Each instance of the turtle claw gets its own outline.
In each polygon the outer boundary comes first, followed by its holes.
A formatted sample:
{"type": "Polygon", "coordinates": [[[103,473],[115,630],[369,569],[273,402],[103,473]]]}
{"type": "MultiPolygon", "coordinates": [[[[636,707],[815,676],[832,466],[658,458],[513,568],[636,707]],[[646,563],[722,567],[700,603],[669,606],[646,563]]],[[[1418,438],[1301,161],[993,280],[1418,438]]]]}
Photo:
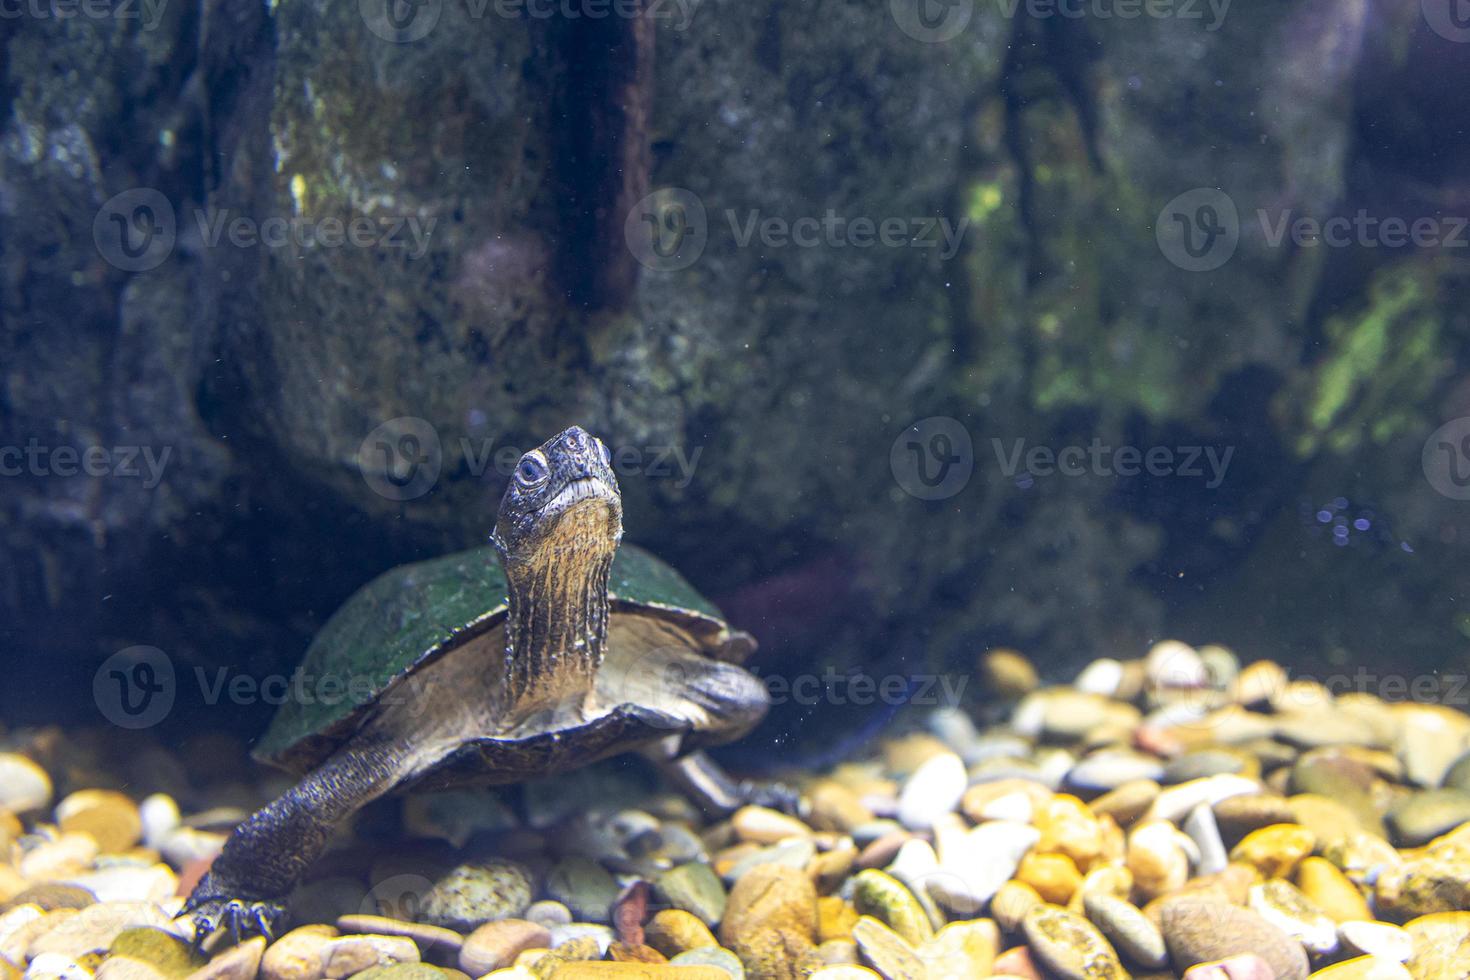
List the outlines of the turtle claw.
{"type": "Polygon", "coordinates": [[[285,903],[275,900],[230,897],[234,890],[221,885],[208,873],[191,895],[180,914],[191,918],[194,926],[193,946],[197,949],[202,948],[206,940],[222,927],[227,928],[236,946],[244,938],[254,934],[262,935],[269,941],[273,939],[277,928],[285,914],[285,903]]]}
{"type": "Polygon", "coordinates": [[[745,803],[777,810],[784,813],[804,819],[809,813],[810,807],[808,802],[796,789],[781,782],[745,780],[739,784],[740,795],[745,803]]]}

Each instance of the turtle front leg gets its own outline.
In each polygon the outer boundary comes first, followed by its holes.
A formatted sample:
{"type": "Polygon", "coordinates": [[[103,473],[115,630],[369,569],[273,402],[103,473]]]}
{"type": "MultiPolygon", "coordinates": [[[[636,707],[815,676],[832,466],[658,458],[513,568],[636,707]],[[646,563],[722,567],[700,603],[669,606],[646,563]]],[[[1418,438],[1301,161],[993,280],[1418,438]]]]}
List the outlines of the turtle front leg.
{"type": "Polygon", "coordinates": [[[391,742],[362,738],[349,742],[286,793],[237,826],[208,871],[190,895],[181,914],[193,918],[196,945],[221,926],[227,926],[235,936],[257,932],[271,937],[284,915],[286,898],[307,869],[318,858],[334,828],[359,808],[387,792],[418,768],[418,760],[391,742]]]}
{"type": "Polygon", "coordinates": [[[807,807],[799,792],[783,783],[734,779],[704,751],[697,751],[671,759],[661,747],[647,752],[664,777],[711,816],[723,817],[746,805],[764,806],[798,816],[805,816],[807,807]]]}

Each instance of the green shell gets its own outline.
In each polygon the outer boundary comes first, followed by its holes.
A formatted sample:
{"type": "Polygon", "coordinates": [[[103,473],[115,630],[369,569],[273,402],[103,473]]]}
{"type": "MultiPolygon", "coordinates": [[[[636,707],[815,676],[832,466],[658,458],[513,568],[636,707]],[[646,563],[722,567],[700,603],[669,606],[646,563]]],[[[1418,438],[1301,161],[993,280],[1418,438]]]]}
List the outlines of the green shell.
{"type": "MultiPolygon", "coordinates": [[[[357,591],[328,621],[313,640],[270,727],[254,748],[256,758],[278,761],[302,740],[337,728],[371,706],[390,683],[422,663],[482,633],[503,618],[507,606],[505,577],[494,548],[488,546],[390,569],[357,591]]],[[[677,619],[700,635],[715,635],[725,626],[721,613],[672,568],[644,550],[625,544],[618,549],[610,574],[609,591],[615,607],[650,609],[677,619]]]]}

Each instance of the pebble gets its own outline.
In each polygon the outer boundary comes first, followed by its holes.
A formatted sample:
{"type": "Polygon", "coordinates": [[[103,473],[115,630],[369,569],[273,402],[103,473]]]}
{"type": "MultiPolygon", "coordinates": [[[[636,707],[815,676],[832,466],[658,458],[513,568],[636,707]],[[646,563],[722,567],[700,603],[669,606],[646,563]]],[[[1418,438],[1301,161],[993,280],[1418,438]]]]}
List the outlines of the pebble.
{"type": "Polygon", "coordinates": [[[42,809],[51,802],[53,791],[52,782],[46,771],[27,757],[14,753],[0,752],[0,807],[16,814],[23,814],[42,809]]]}
{"type": "Polygon", "coordinates": [[[1405,962],[1411,958],[1414,951],[1412,937],[1406,930],[1392,924],[1373,921],[1350,921],[1340,923],[1338,927],[1339,938],[1344,948],[1351,953],[1372,956],[1397,962],[1405,962]]]}
{"type": "Polygon", "coordinates": [[[17,867],[22,876],[35,882],[65,877],[83,872],[91,866],[100,851],[97,842],[91,835],[78,833],[64,833],[38,845],[23,853],[17,867]]]}
{"type": "Polygon", "coordinates": [[[824,966],[810,975],[810,980],[882,980],[881,976],[868,968],[858,965],[846,964],[824,966]]]}
{"type": "Polygon", "coordinates": [[[1124,749],[1105,749],[1085,757],[1069,770],[1064,780],[1065,785],[1092,792],[1104,792],[1114,790],[1126,784],[1141,781],[1157,782],[1164,777],[1165,767],[1154,757],[1124,749]]]}
{"type": "Polygon", "coordinates": [[[570,944],[574,944],[576,948],[586,948],[589,943],[599,951],[599,955],[605,954],[617,939],[611,927],[597,923],[573,922],[554,926],[549,929],[552,949],[560,949],[570,944]]]}
{"type": "Polygon", "coordinates": [[[77,875],[69,879],[68,883],[93,895],[97,901],[145,901],[162,902],[178,891],[178,878],[170,868],[161,863],[148,866],[119,865],[77,875]]]}
{"type": "Polygon", "coordinates": [[[1161,791],[1159,784],[1152,780],[1135,780],[1123,784],[1091,802],[1090,807],[1097,816],[1111,818],[1120,826],[1125,828],[1137,821],[1151,806],[1161,791]]]}
{"type": "Polygon", "coordinates": [[[531,902],[533,886],[529,870],[516,862],[493,860],[484,862],[460,865],[439,878],[424,896],[415,917],[422,922],[460,931],[468,931],[487,921],[520,916],[531,902]]]}
{"type": "Polygon", "coordinates": [[[152,902],[110,902],[93,904],[82,909],[53,928],[31,941],[28,952],[31,957],[48,952],[57,953],[75,958],[91,952],[108,949],[123,930],[140,927],[150,927],[170,931],[174,921],[152,902]]]}
{"type": "Polygon", "coordinates": [[[1470,909],[1470,862],[1463,858],[1456,859],[1430,856],[1390,866],[1378,866],[1374,888],[1374,906],[1381,917],[1397,923],[1424,916],[1470,909]]]}
{"type": "Polygon", "coordinates": [[[1082,692],[1112,699],[1118,692],[1124,681],[1124,668],[1121,662],[1113,658],[1098,658],[1086,665],[1073,681],[1073,687],[1082,692]]]}
{"type": "Polygon", "coordinates": [[[306,925],[287,933],[266,948],[260,964],[260,980],[319,980],[324,976],[327,949],[338,934],[335,928],[325,925],[306,925]]]}
{"type": "Polygon", "coordinates": [[[1335,921],[1341,923],[1358,920],[1372,919],[1373,915],[1364,896],[1340,869],[1322,857],[1312,856],[1303,859],[1297,869],[1297,885],[1309,900],[1335,921]]]}
{"type": "Polygon", "coordinates": [[[719,933],[722,944],[739,951],[739,941],[763,929],[790,931],[810,940],[816,934],[816,889],[808,877],[796,870],[773,865],[765,865],[753,869],[738,881],[730,893],[725,914],[719,933]]]}
{"type": "Polygon", "coordinates": [[[53,814],[62,832],[76,832],[89,834],[96,840],[101,851],[111,853],[121,852],[135,845],[142,837],[141,818],[137,807],[129,797],[117,791],[98,789],[83,789],[70,794],[57,805],[53,814]]]}
{"type": "Polygon", "coordinates": [[[927,889],[942,905],[963,916],[973,916],[988,903],[1002,885],[1014,876],[1022,858],[1040,840],[1040,831],[1031,826],[1007,821],[991,821],[956,837],[942,839],[939,851],[940,870],[927,889]]]}
{"type": "Polygon", "coordinates": [[[21,906],[34,905],[44,912],[62,908],[81,909],[96,902],[96,896],[85,887],[64,883],[48,882],[30,886],[18,893],[2,906],[0,910],[6,912],[21,906]]]}
{"type": "Polygon", "coordinates": [[[853,881],[853,902],[859,914],[872,916],[883,922],[906,941],[917,948],[935,935],[928,916],[919,901],[902,882],[882,871],[870,869],[859,872],[853,881]]]}
{"type": "Polygon", "coordinates": [[[990,980],[1001,980],[1001,978],[1020,978],[1020,980],[1043,980],[1040,969],[1035,963],[1027,946],[1022,945],[1011,948],[997,957],[994,966],[995,972],[990,980]]]}
{"type": "Polygon", "coordinates": [[[1289,683],[1286,671],[1274,661],[1260,660],[1247,665],[1239,672],[1229,690],[1230,697],[1237,703],[1245,706],[1264,707],[1274,706],[1280,699],[1289,683]]]}
{"type": "Polygon", "coordinates": [[[1411,938],[1415,953],[1406,965],[1415,980],[1438,980],[1442,977],[1462,977],[1465,965],[1470,962],[1470,911],[1453,911],[1422,916],[1407,923],[1404,928],[1411,938]]]}
{"type": "Polygon", "coordinates": [[[816,829],[849,833],[858,827],[873,820],[874,815],[857,794],[845,786],[832,780],[826,780],[817,784],[808,794],[811,811],[811,822],[816,829]]]}
{"type": "Polygon", "coordinates": [[[1015,879],[1032,887],[1046,903],[1065,906],[1081,886],[1082,876],[1075,863],[1065,855],[1052,853],[1046,854],[1032,852],[1023,857],[1015,873],[1015,879]]]}
{"type": "Polygon", "coordinates": [[[740,839],[760,844],[775,844],[793,837],[810,837],[813,829],[799,819],[766,807],[750,805],[737,810],[730,821],[740,839]]]}
{"type": "Polygon", "coordinates": [[[566,905],[576,919],[601,923],[609,922],[611,907],[617,899],[620,889],[610,873],[598,862],[588,857],[572,856],[559,861],[546,876],[545,890],[548,896],[566,905]]]}
{"type": "Polygon", "coordinates": [[[401,962],[384,964],[372,967],[353,975],[353,980],[451,980],[451,971],[444,970],[419,962],[401,962]]]}
{"type": "Polygon", "coordinates": [[[1042,903],[1041,896],[1030,886],[1018,881],[1007,881],[996,893],[990,904],[990,911],[998,925],[1006,932],[1013,933],[1019,930],[1026,914],[1034,906],[1042,903]]]}
{"type": "Polygon", "coordinates": [[[686,951],[720,945],[707,925],[691,913],[680,909],[664,909],[655,914],[645,927],[645,942],[665,956],[671,958],[686,951]]]}
{"type": "Polygon", "coordinates": [[[959,803],[968,785],[968,774],[963,760],[955,753],[946,751],[932,756],[918,767],[904,783],[898,801],[898,820],[911,830],[928,830],[938,818],[953,811],[959,803]]]}
{"type": "Polygon", "coordinates": [[[1182,974],[1183,980],[1276,980],[1276,975],[1267,962],[1260,957],[1253,954],[1242,954],[1215,961],[1196,965],[1191,967],[1182,974]]]}
{"type": "Polygon", "coordinates": [[[1022,929],[1032,956],[1043,969],[1065,980],[1125,980],[1127,976],[1113,948],[1098,929],[1088,920],[1065,909],[1046,904],[1033,906],[1023,920],[1022,929]]]}
{"type": "MultiPolygon", "coordinates": [[[[74,959],[61,954],[47,953],[34,957],[23,975],[27,980],[91,980],[93,973],[74,959]]],[[[124,963],[134,964],[150,973],[152,978],[162,978],[160,974],[145,963],[120,957],[114,975],[118,974],[124,963]]]]}
{"type": "Polygon", "coordinates": [[[424,952],[434,951],[441,952],[452,958],[458,955],[465,938],[451,929],[376,915],[364,914],[351,914],[338,917],[335,926],[344,934],[371,934],[387,936],[402,936],[411,939],[424,952]]]}
{"type": "Polygon", "coordinates": [[[1084,910],[1087,917],[1112,944],[1122,957],[1137,966],[1152,970],[1164,969],[1168,962],[1168,952],[1161,932],[1142,911],[1128,902],[1112,896],[1093,893],[1084,896],[1084,910]]]}
{"type": "Polygon", "coordinates": [[[1362,956],[1331,965],[1313,974],[1310,980],[1416,980],[1415,976],[1401,963],[1393,960],[1370,956],[1362,956]]]}
{"type": "Polygon", "coordinates": [[[1184,821],[1184,831],[1198,848],[1199,856],[1195,863],[1195,873],[1200,875],[1217,873],[1225,869],[1229,859],[1213,810],[1207,805],[1202,803],[1194,809],[1184,821]]]}
{"type": "Polygon", "coordinates": [[[916,950],[896,933],[880,921],[870,916],[862,916],[853,928],[853,937],[864,960],[888,980],[926,980],[928,974],[926,966],[916,950]]]}
{"type": "Polygon", "coordinates": [[[419,962],[421,957],[417,945],[405,936],[365,935],[350,935],[332,939],[322,948],[326,977],[349,977],[374,967],[402,963],[419,962]]]}
{"type": "Polygon", "coordinates": [[[502,918],[494,923],[486,923],[468,935],[459,950],[459,968],[474,978],[511,965],[524,950],[551,946],[551,934],[545,927],[522,918],[502,918]]]}
{"type": "Polygon", "coordinates": [[[1470,793],[1455,789],[1434,789],[1411,794],[1390,807],[1385,816],[1386,822],[1395,843],[1402,847],[1418,847],[1470,820],[1470,793]]]}
{"type": "Polygon", "coordinates": [[[212,958],[209,963],[189,975],[187,980],[253,980],[260,966],[267,943],[264,937],[257,936],[228,949],[212,958]]]}
{"type": "Polygon", "coordinates": [[[1224,800],[1234,796],[1257,793],[1261,791],[1261,784],[1255,780],[1240,775],[1225,774],[1189,781],[1162,789],[1145,815],[1144,819],[1180,822],[1197,806],[1204,803],[1214,807],[1224,800]]]}
{"type": "Polygon", "coordinates": [[[1240,841],[1230,853],[1231,860],[1251,864],[1266,878],[1289,876],[1301,860],[1312,852],[1316,845],[1316,836],[1308,829],[1298,824],[1277,824],[1253,831],[1240,841]]]}
{"type": "Polygon", "coordinates": [[[567,906],[560,902],[552,900],[542,900],[531,904],[524,912],[524,918],[528,921],[541,925],[549,929],[557,925],[568,924],[574,920],[571,911],[567,906]]]}
{"type": "Polygon", "coordinates": [[[1441,788],[1456,789],[1465,792],[1470,792],[1470,749],[1456,757],[1455,761],[1449,766],[1441,782],[1441,788]]]}
{"type": "Polygon", "coordinates": [[[1252,953],[1264,959],[1275,975],[1275,980],[1305,980],[1309,973],[1308,959],[1301,944],[1251,910],[1223,902],[1184,897],[1166,900],[1160,907],[1161,927],[1174,967],[1179,970],[1228,957],[1252,953]]]}
{"type": "Polygon", "coordinates": [[[987,919],[955,922],[944,926],[932,939],[918,950],[931,978],[958,977],[984,977],[991,973],[994,961],[1000,947],[1000,935],[995,923],[987,919]]]}
{"type": "Polygon", "coordinates": [[[1127,848],[1127,866],[1140,893],[1148,899],[1179,890],[1189,878],[1189,857],[1179,843],[1180,833],[1169,823],[1162,821],[1140,823],[1129,833],[1127,848]]]}
{"type": "Polygon", "coordinates": [[[733,980],[745,980],[746,974],[744,966],[736,955],[729,950],[716,946],[709,946],[686,951],[671,958],[669,962],[675,966],[708,966],[720,969],[733,980]]]}
{"type": "Polygon", "coordinates": [[[979,662],[979,671],[987,690],[1007,700],[1016,700],[1036,689],[1039,683],[1038,675],[1033,665],[1025,656],[1014,650],[1006,648],[996,648],[982,655],[979,662]]]}
{"type": "Polygon", "coordinates": [[[725,888],[719,878],[708,865],[702,862],[688,862],[663,872],[654,879],[655,891],[661,900],[673,907],[690,911],[710,927],[716,925],[724,915],[727,899],[725,888]]]}
{"type": "Polygon", "coordinates": [[[1294,886],[1284,880],[1273,880],[1251,887],[1247,905],[1257,914],[1300,942],[1308,953],[1318,956],[1328,956],[1337,951],[1339,941],[1335,922],[1294,886]]]}

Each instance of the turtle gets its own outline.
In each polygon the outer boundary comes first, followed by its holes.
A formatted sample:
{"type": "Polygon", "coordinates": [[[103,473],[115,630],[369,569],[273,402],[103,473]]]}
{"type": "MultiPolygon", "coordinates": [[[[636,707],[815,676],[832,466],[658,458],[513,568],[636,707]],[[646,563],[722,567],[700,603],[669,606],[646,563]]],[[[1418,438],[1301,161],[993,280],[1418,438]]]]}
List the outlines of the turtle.
{"type": "Polygon", "coordinates": [[[301,781],[238,825],[179,913],[192,918],[197,943],[223,925],[235,933],[272,935],[284,914],[286,897],[346,816],[391,791],[505,784],[556,774],[623,752],[639,751],[705,811],[719,816],[751,802],[795,811],[803,805],[795,792],[777,783],[734,780],[703,749],[744,736],[766,713],[771,702],[764,684],[742,665],[757,646],[749,633],[736,629],[673,568],[635,546],[622,544],[622,501],[607,445],[574,425],[521,456],[508,481],[488,545],[388,570],[353,594],[316,634],[270,727],[254,747],[254,757],[298,774],[301,781]]]}

